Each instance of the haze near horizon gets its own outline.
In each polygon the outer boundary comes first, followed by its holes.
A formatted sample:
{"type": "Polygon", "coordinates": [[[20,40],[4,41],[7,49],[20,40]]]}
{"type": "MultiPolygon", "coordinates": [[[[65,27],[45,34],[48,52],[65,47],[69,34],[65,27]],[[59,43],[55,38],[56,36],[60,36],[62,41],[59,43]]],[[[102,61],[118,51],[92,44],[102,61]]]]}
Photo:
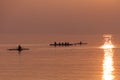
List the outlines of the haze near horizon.
{"type": "Polygon", "coordinates": [[[0,16],[0,33],[3,34],[93,34],[110,33],[119,34],[119,30],[120,22],[119,24],[120,18],[120,1],[116,0],[7,0],[5,0],[0,1],[1,6],[0,11],[1,11],[0,16]]]}

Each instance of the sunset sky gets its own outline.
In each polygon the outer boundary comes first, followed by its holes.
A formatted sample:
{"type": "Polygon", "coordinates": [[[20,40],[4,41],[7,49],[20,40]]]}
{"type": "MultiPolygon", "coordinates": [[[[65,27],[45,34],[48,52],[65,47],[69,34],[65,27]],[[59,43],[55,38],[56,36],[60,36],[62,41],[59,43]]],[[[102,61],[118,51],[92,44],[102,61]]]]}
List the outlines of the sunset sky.
{"type": "Polygon", "coordinates": [[[117,34],[120,33],[120,0],[0,0],[0,33],[3,34],[27,34],[71,34],[94,34],[109,33],[113,33],[117,34]]]}

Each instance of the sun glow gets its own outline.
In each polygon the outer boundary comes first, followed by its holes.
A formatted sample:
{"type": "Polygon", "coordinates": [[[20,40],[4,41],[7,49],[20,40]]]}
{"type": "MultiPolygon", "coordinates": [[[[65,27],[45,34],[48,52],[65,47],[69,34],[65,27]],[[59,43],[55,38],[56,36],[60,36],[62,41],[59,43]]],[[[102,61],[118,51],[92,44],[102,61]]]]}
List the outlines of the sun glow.
{"type": "Polygon", "coordinates": [[[105,49],[114,48],[114,46],[110,44],[106,44],[101,47],[101,48],[105,49]]]}
{"type": "Polygon", "coordinates": [[[112,48],[114,48],[114,46],[111,41],[111,36],[110,35],[106,35],[104,36],[105,42],[104,44],[101,48],[105,49],[104,50],[104,54],[103,67],[103,75],[102,80],[114,80],[114,76],[113,73],[114,69],[113,62],[114,64],[113,59],[113,53],[114,55],[112,48]]]}
{"type": "Polygon", "coordinates": [[[99,47],[105,49],[113,48],[116,47],[112,44],[111,39],[112,36],[110,35],[105,35],[103,36],[105,41],[103,46],[99,47]]]}

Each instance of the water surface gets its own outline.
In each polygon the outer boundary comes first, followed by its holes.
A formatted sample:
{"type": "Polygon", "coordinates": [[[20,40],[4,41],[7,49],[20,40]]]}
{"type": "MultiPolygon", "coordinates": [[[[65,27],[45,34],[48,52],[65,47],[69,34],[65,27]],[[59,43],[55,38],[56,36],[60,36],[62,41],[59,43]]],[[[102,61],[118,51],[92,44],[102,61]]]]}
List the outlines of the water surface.
{"type": "Polygon", "coordinates": [[[85,40],[89,40],[87,42],[91,43],[90,44],[82,46],[61,47],[52,47],[48,46],[49,42],[37,43],[33,44],[34,43],[29,44],[31,43],[21,44],[25,47],[29,47],[31,49],[28,51],[22,51],[19,55],[17,51],[9,51],[6,49],[15,47],[17,45],[16,43],[6,44],[5,43],[0,45],[0,80],[120,80],[119,73],[120,75],[120,54],[119,56],[120,51],[119,48],[112,49],[112,53],[108,51],[107,53],[106,50],[98,48],[103,44],[102,39],[96,40],[88,39],[82,37],[81,39],[85,40]],[[102,41],[100,42],[95,42],[97,41],[102,41]]]}

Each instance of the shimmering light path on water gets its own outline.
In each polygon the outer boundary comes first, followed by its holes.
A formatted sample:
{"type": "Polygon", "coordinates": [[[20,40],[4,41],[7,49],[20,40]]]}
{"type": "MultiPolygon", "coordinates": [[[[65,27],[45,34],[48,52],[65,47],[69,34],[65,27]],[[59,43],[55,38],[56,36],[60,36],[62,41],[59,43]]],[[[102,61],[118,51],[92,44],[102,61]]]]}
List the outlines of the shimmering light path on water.
{"type": "Polygon", "coordinates": [[[112,49],[104,49],[105,54],[104,54],[103,67],[103,80],[114,80],[114,76],[113,73],[114,69],[113,62],[114,64],[113,59],[113,53],[112,49]]]}
{"type": "Polygon", "coordinates": [[[104,35],[104,38],[105,42],[103,46],[102,47],[104,50],[104,54],[103,67],[103,75],[102,80],[114,80],[114,76],[115,77],[113,74],[114,69],[113,62],[114,64],[113,57],[113,53],[114,55],[112,48],[115,46],[112,44],[111,37],[113,36],[109,35],[104,35]]]}

